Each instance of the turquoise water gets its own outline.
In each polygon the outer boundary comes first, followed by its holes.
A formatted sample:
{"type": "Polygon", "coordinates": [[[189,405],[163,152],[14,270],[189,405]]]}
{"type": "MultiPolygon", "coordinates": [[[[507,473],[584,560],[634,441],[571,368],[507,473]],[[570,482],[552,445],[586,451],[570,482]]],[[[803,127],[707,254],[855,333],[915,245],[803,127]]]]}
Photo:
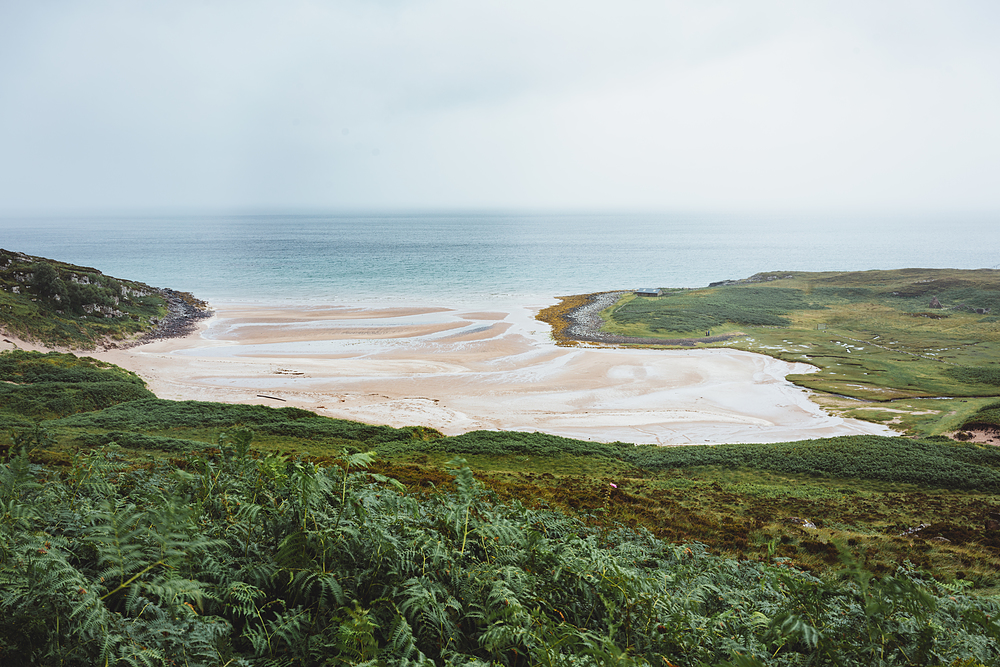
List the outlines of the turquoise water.
{"type": "Polygon", "coordinates": [[[210,301],[294,301],[332,304],[375,303],[445,303],[482,304],[544,299],[567,294],[640,287],[703,286],[715,280],[746,277],[763,270],[855,270],[918,267],[943,268],[995,268],[1000,262],[996,218],[984,216],[797,216],[570,214],[374,214],[346,215],[224,215],[16,217],[0,218],[0,247],[96,268],[107,274],[191,292],[210,301]]]}

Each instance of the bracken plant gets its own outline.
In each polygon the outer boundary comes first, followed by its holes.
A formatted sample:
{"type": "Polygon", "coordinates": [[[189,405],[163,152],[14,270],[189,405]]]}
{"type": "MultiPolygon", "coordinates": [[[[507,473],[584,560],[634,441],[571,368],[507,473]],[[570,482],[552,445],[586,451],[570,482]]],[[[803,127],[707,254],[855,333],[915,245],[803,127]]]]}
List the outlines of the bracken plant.
{"type": "Polygon", "coordinates": [[[217,455],[190,454],[184,465],[134,464],[113,444],[80,455],[62,473],[32,463],[23,449],[0,466],[0,663],[7,665],[504,665],[509,666],[696,665],[991,665],[1000,660],[997,600],[964,594],[960,585],[939,583],[906,566],[880,580],[851,563],[835,577],[819,578],[775,563],[763,564],[709,556],[701,545],[670,545],[641,530],[618,528],[497,499],[477,482],[461,458],[451,462],[452,484],[421,495],[408,493],[394,480],[368,471],[373,454],[345,452],[337,464],[324,467],[278,454],[254,452],[250,430],[233,428],[222,437],[217,455]]]}

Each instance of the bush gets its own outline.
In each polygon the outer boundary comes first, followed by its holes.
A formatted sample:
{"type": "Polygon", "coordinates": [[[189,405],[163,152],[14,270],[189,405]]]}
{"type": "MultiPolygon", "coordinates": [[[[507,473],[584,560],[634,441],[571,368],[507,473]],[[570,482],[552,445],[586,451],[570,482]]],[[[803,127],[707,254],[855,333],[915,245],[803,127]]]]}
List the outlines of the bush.
{"type": "Polygon", "coordinates": [[[496,456],[517,455],[548,456],[566,454],[582,456],[615,456],[618,450],[615,445],[579,440],[541,433],[534,433],[507,431],[487,431],[481,430],[454,436],[424,441],[402,440],[389,445],[377,447],[382,455],[407,451],[438,452],[469,455],[487,455],[496,456]]]}
{"type": "Polygon", "coordinates": [[[36,294],[56,308],[70,306],[70,295],[66,285],[55,268],[47,262],[39,262],[32,265],[33,271],[32,286],[36,294]]]}
{"type": "Polygon", "coordinates": [[[75,441],[80,447],[95,448],[103,447],[112,443],[120,447],[135,450],[158,450],[168,452],[189,452],[205,449],[214,446],[208,443],[182,439],[149,435],[130,432],[113,431],[102,434],[83,433],[76,436],[75,441]]]}
{"type": "Polygon", "coordinates": [[[154,395],[145,387],[130,383],[113,381],[80,383],[46,382],[21,386],[13,385],[0,385],[0,410],[6,411],[34,418],[57,418],[88,411],[100,410],[123,403],[150,398],[154,395]]]}
{"type": "Polygon", "coordinates": [[[428,442],[400,441],[378,447],[379,452],[386,455],[409,451],[436,452],[498,456],[516,455],[547,456],[563,455],[608,457],[651,471],[708,466],[759,470],[840,478],[854,478],[937,487],[994,492],[1000,491],[1000,448],[971,444],[961,444],[945,439],[915,440],[900,437],[852,436],[794,442],[660,447],[656,446],[590,442],[537,433],[478,431],[428,442]]]}
{"type": "Polygon", "coordinates": [[[981,408],[968,419],[960,428],[963,429],[988,427],[987,428],[1000,426],[1000,402],[995,402],[987,405],[981,408]]]}
{"type": "Polygon", "coordinates": [[[37,419],[68,416],[76,413],[103,409],[126,402],[154,397],[137,375],[113,365],[87,357],[81,358],[71,354],[51,352],[47,353],[14,350],[0,353],[0,410],[37,419]]]}
{"type": "Polygon", "coordinates": [[[397,429],[323,417],[302,409],[291,407],[275,408],[267,406],[191,401],[174,401],[152,398],[117,405],[98,412],[79,414],[52,422],[55,426],[128,431],[144,431],[174,428],[229,428],[235,425],[243,425],[262,434],[294,437],[309,440],[342,439],[374,443],[413,440],[436,432],[418,427],[397,429]]]}
{"type": "Polygon", "coordinates": [[[1000,449],[969,444],[931,442],[895,437],[869,436],[847,436],[798,442],[661,448],[640,447],[624,458],[630,463],[652,470],[704,466],[757,469],[800,474],[815,474],[831,477],[868,479],[888,482],[991,492],[1000,491],[1000,474],[994,469],[1000,466],[1000,449]]]}
{"type": "Polygon", "coordinates": [[[45,353],[20,350],[9,350],[0,353],[0,381],[24,384],[51,382],[76,383],[118,381],[145,386],[145,382],[136,374],[109,363],[100,361],[90,357],[78,357],[70,353],[49,352],[45,353]]]}

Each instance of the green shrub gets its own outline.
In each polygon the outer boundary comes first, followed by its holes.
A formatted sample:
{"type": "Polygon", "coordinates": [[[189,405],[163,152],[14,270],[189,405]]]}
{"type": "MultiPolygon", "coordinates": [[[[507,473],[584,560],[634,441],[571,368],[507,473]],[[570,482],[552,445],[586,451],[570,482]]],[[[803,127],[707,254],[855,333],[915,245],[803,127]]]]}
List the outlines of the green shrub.
{"type": "Polygon", "coordinates": [[[342,439],[374,443],[414,440],[430,431],[416,427],[398,429],[324,417],[302,409],[292,407],[274,408],[269,406],[190,401],[171,401],[162,399],[148,398],[118,405],[98,412],[78,414],[51,422],[55,426],[127,431],[145,431],[172,428],[227,428],[237,425],[243,425],[262,434],[294,437],[309,440],[342,439]]]}
{"type": "Polygon", "coordinates": [[[591,442],[538,433],[478,431],[427,442],[403,440],[377,448],[386,455],[408,451],[441,452],[471,455],[505,456],[510,455],[550,456],[567,454],[577,456],[599,456],[615,459],[651,471],[709,466],[814,475],[837,478],[852,478],[990,492],[1000,491],[1000,448],[939,439],[925,440],[877,436],[851,436],[792,442],[725,445],[672,446],[668,447],[591,442]]]}
{"type": "Polygon", "coordinates": [[[653,469],[706,465],[758,469],[779,472],[821,475],[829,477],[870,479],[888,482],[961,489],[989,491],[1000,489],[1000,475],[995,471],[1000,465],[1000,452],[995,448],[971,444],[914,440],[896,437],[868,436],[844,436],[834,438],[782,443],[659,448],[653,451],[648,448],[637,449],[629,462],[653,469]]]}
{"type": "Polygon", "coordinates": [[[154,397],[137,375],[113,365],[90,358],[55,352],[44,353],[18,350],[0,352],[0,411],[14,413],[35,419],[61,417],[76,413],[104,409],[121,403],[154,397]]]}
{"type": "Polygon", "coordinates": [[[938,487],[995,492],[1000,490],[1000,474],[994,469],[1000,466],[1000,452],[995,448],[962,443],[949,444],[880,436],[846,436],[834,438],[785,443],[656,448],[636,448],[632,455],[625,457],[628,462],[652,470],[704,466],[757,469],[800,474],[813,474],[839,478],[855,478],[938,487]]]}
{"type": "Polygon", "coordinates": [[[0,384],[0,411],[6,411],[34,418],[48,418],[68,416],[76,413],[100,410],[126,402],[147,399],[154,395],[143,386],[127,382],[112,381],[106,382],[68,383],[64,382],[42,382],[21,386],[0,384]]]}
{"type": "Polygon", "coordinates": [[[168,452],[189,452],[208,448],[214,446],[208,443],[183,439],[149,435],[131,432],[112,431],[102,434],[84,433],[78,434],[75,439],[76,444],[83,447],[92,448],[103,447],[112,443],[120,447],[133,450],[158,450],[168,452]]]}
{"type": "Polygon", "coordinates": [[[70,353],[49,352],[45,353],[21,350],[9,350],[0,353],[0,381],[27,384],[43,382],[57,382],[72,383],[117,381],[128,382],[144,386],[145,382],[136,374],[114,365],[88,357],[79,357],[70,353]]]}
{"type": "Polygon", "coordinates": [[[401,440],[391,444],[378,447],[378,451],[384,455],[406,451],[439,452],[469,455],[490,455],[495,456],[518,455],[545,456],[568,454],[583,456],[615,456],[618,451],[618,446],[597,442],[585,441],[547,434],[510,431],[490,431],[480,430],[459,435],[424,441],[401,440]]]}
{"type": "Polygon", "coordinates": [[[41,298],[50,303],[51,307],[59,307],[63,305],[69,305],[69,290],[54,267],[49,262],[38,262],[32,266],[33,270],[32,286],[36,294],[41,298]]]}
{"type": "Polygon", "coordinates": [[[960,428],[991,427],[997,426],[1000,427],[1000,402],[995,402],[982,407],[968,419],[960,428]]]}

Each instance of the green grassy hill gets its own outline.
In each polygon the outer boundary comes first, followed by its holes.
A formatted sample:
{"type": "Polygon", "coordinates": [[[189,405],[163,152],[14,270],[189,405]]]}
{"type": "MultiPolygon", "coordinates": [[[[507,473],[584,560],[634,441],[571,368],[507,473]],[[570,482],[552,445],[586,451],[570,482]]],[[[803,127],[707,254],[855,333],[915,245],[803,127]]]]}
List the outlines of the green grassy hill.
{"type": "Polygon", "coordinates": [[[52,347],[75,349],[92,349],[99,344],[113,344],[133,339],[143,333],[154,330],[170,313],[167,295],[190,302],[195,308],[204,308],[204,304],[187,294],[164,291],[138,282],[109,277],[95,269],[0,249],[0,328],[16,336],[52,347]]]}

